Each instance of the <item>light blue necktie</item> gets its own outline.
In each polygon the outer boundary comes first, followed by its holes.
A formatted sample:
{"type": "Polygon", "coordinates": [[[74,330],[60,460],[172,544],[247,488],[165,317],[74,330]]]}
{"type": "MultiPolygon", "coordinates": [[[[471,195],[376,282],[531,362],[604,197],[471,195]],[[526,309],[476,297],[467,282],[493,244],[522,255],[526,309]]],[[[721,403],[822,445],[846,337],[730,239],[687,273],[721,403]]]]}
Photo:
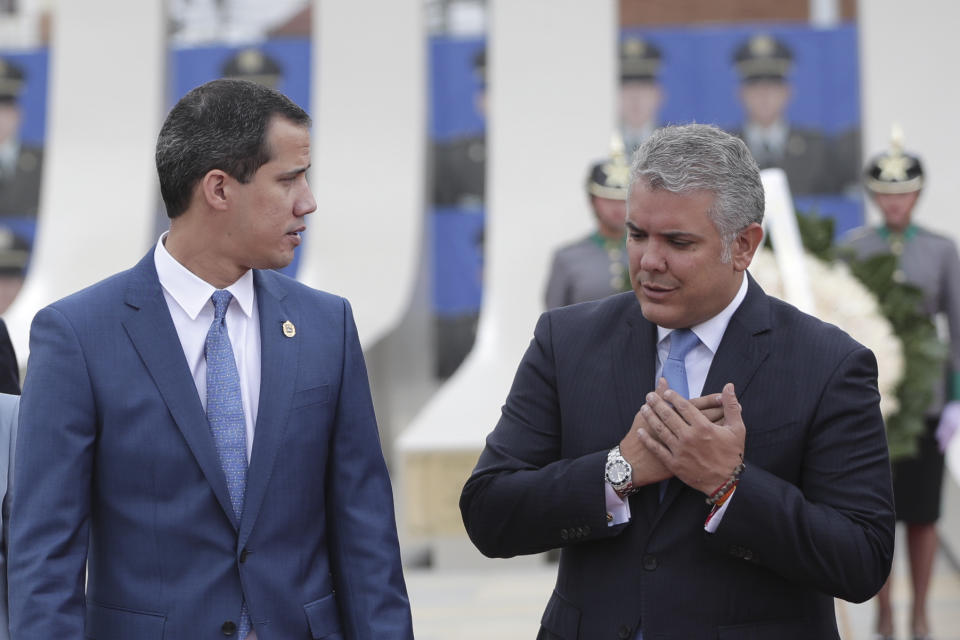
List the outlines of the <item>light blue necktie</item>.
{"type": "MultiPolygon", "coordinates": [[[[233,295],[225,290],[217,290],[212,295],[215,317],[208,331],[205,345],[207,406],[207,416],[218,454],[225,476],[233,510],[239,521],[243,510],[247,469],[246,444],[246,428],[242,403],[240,379],[225,320],[225,315],[233,295]]],[[[245,601],[241,605],[237,637],[242,640],[250,633],[251,625],[245,601]]]]}
{"type": "MultiPolygon", "coordinates": [[[[670,388],[685,398],[689,398],[689,390],[685,366],[685,357],[700,341],[694,332],[689,329],[676,329],[670,333],[670,347],[668,356],[663,366],[661,375],[665,378],[670,388]]],[[[665,480],[660,483],[659,489],[660,501],[662,501],[666,491],[669,480],[665,480]]]]}
{"type": "MultiPolygon", "coordinates": [[[[689,389],[684,361],[687,354],[700,342],[698,337],[689,329],[675,329],[670,334],[670,347],[667,359],[664,363],[661,374],[666,380],[670,389],[681,395],[685,398],[689,398],[689,389]]],[[[662,481],[659,486],[659,498],[661,503],[665,494],[670,479],[662,481]]],[[[643,640],[642,630],[638,629],[635,636],[635,640],[643,640]]]]}

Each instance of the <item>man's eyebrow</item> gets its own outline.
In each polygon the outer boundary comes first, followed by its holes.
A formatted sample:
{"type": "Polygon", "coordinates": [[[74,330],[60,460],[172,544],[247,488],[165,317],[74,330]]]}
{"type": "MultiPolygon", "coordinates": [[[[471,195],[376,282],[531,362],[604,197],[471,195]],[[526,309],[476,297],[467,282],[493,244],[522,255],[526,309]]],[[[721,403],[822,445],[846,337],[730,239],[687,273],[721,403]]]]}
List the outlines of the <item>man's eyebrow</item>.
{"type": "Polygon", "coordinates": [[[280,173],[278,177],[294,177],[306,172],[313,164],[309,164],[303,167],[297,167],[288,171],[280,173]]]}
{"type": "MultiPolygon", "coordinates": [[[[698,234],[690,231],[676,230],[668,230],[659,233],[659,235],[671,238],[684,237],[697,238],[701,237],[698,234]]],[[[642,232],[645,231],[629,220],[625,223],[628,229],[633,232],[642,232]]]]}

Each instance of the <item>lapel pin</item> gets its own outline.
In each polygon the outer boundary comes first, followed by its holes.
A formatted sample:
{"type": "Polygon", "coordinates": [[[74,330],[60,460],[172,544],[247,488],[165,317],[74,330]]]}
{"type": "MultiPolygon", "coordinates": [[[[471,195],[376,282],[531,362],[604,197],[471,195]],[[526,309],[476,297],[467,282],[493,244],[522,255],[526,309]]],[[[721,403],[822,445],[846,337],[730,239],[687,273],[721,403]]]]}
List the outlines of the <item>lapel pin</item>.
{"type": "Polygon", "coordinates": [[[288,320],[282,323],[282,330],[285,337],[290,338],[294,337],[296,334],[296,329],[294,324],[288,320]]]}

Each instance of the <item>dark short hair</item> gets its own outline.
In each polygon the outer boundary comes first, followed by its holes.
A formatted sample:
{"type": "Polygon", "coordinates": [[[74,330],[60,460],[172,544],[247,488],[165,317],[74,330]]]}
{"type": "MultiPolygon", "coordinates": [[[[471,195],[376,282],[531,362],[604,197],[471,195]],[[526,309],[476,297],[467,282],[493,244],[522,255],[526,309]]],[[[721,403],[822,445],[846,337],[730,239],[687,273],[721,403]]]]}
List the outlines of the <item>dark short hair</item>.
{"type": "Polygon", "coordinates": [[[281,117],[296,125],[309,127],[311,122],[308,114],[283,94],[250,81],[234,79],[220,79],[206,83],[188,92],[170,111],[159,133],[155,156],[161,191],[168,217],[175,218],[188,208],[196,184],[212,169],[222,170],[241,183],[247,183],[257,170],[272,157],[266,138],[267,127],[274,116],[281,117]]]}

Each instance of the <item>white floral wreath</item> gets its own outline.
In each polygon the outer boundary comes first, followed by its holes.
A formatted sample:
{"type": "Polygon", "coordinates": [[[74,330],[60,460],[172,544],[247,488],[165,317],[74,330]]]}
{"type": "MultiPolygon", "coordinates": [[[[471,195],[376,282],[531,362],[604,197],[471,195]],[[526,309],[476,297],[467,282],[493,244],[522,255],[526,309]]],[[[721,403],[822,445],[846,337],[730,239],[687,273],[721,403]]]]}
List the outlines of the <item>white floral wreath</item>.
{"type": "MultiPolygon", "coordinates": [[[[872,350],[878,361],[878,385],[881,398],[881,411],[885,418],[895,414],[899,408],[896,389],[902,378],[905,366],[902,342],[894,333],[892,325],[882,313],[875,297],[850,271],[846,264],[838,260],[828,264],[807,253],[805,260],[818,317],[841,328],[859,342],[872,350]]],[[[769,249],[757,250],[749,271],[767,294],[780,298],[784,297],[784,288],[777,262],[769,249]]]]}

